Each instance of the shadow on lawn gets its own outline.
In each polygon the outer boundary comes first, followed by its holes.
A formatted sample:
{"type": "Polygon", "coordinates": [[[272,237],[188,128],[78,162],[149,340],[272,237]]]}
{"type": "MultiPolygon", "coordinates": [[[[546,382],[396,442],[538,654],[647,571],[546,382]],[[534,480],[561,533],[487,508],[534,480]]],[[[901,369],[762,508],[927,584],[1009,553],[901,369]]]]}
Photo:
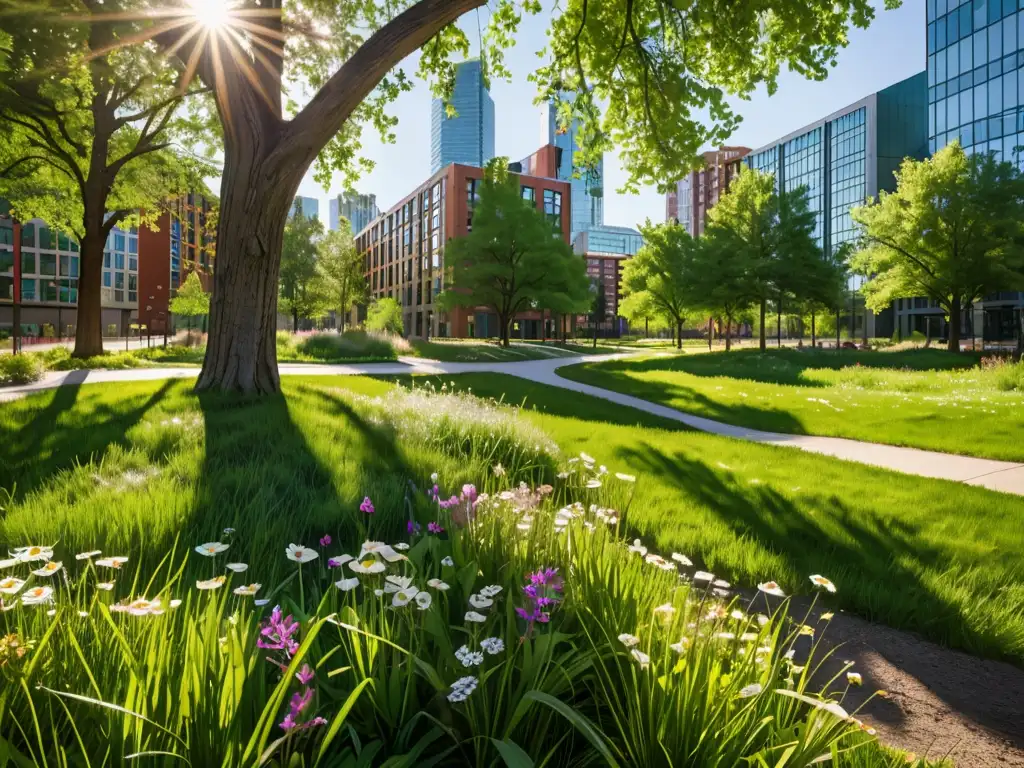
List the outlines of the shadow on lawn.
{"type": "Polygon", "coordinates": [[[280,562],[270,562],[271,570],[290,567],[283,554],[288,544],[296,543],[322,550],[317,541],[326,533],[336,542],[324,554],[340,554],[359,546],[366,536],[389,537],[404,528],[404,497],[411,471],[389,433],[367,422],[342,399],[315,388],[301,387],[291,393],[253,398],[221,393],[199,393],[197,397],[204,421],[206,438],[200,487],[196,489],[190,537],[203,541],[219,540],[225,527],[237,529],[235,556],[280,556],[280,562]],[[358,510],[363,496],[370,496],[379,512],[371,517],[358,510]]]}
{"type": "Polygon", "coordinates": [[[922,632],[934,641],[992,655],[993,643],[966,622],[961,606],[945,599],[920,578],[926,572],[952,576],[948,552],[928,543],[916,526],[892,517],[882,522],[873,516],[854,512],[834,495],[793,499],[766,485],[740,486],[729,472],[720,472],[679,452],[669,454],[646,443],[620,451],[634,469],[655,475],[704,507],[739,542],[751,540],[783,559],[790,574],[760,574],[760,578],[791,582],[785,586],[808,592],[805,580],[812,573],[822,573],[837,583],[838,593],[824,602],[828,605],[838,604],[864,617],[892,626],[922,632]]]}
{"type": "Polygon", "coordinates": [[[807,369],[837,369],[857,365],[870,368],[889,368],[919,370],[964,370],[977,366],[980,355],[971,353],[956,354],[934,349],[921,349],[896,352],[881,352],[846,350],[827,350],[785,348],[767,350],[763,353],[756,349],[745,349],[728,352],[721,351],[697,355],[685,355],[636,361],[612,361],[591,365],[590,372],[599,372],[628,381],[631,388],[638,382],[632,378],[626,378],[629,373],[658,372],[680,372],[703,377],[724,377],[768,383],[816,388],[827,387],[826,383],[805,378],[804,373],[807,369]]]}
{"type": "MultiPolygon", "coordinates": [[[[100,388],[92,387],[84,397],[81,383],[59,387],[40,397],[50,397],[49,401],[42,410],[25,409],[17,414],[34,414],[29,420],[22,420],[17,416],[0,427],[0,487],[16,490],[15,499],[22,499],[59,472],[103,456],[112,445],[128,446],[127,432],[142,420],[146,413],[164,399],[176,382],[170,378],[150,395],[138,395],[118,401],[114,404],[101,403],[91,404],[91,400],[99,400],[100,388]]],[[[72,372],[70,379],[81,382],[89,371],[72,372]]]]}

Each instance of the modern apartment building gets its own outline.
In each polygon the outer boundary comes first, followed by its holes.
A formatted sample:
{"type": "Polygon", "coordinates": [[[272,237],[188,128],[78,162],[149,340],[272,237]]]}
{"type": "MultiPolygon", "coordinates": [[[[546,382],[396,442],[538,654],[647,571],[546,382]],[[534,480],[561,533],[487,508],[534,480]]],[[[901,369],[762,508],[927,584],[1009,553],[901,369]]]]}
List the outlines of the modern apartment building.
{"type": "MultiPolygon", "coordinates": [[[[541,148],[552,147],[559,149],[554,177],[572,183],[571,239],[589,227],[602,225],[604,221],[603,157],[595,169],[582,169],[577,162],[577,157],[580,128],[579,120],[574,120],[565,128],[558,126],[557,103],[553,100],[542,106],[541,119],[541,148]]],[[[524,173],[535,173],[532,163],[534,154],[522,162],[524,173]]],[[[564,94],[564,98],[571,99],[573,94],[564,94]]]]}
{"type": "Polygon", "coordinates": [[[707,213],[727,190],[732,180],[739,173],[743,159],[752,151],[745,147],[723,147],[703,154],[703,168],[692,171],[676,183],[675,188],[666,193],[666,221],[674,221],[681,224],[692,236],[698,237],[704,233],[707,213]]]}
{"type": "MultiPolygon", "coordinates": [[[[993,152],[1024,167],[1024,152],[1015,155],[1015,147],[1024,146],[1024,60],[1024,11],[1015,0],[926,0],[926,15],[929,152],[934,152],[957,139],[967,152],[993,152]]],[[[978,336],[987,340],[1013,339],[1015,315],[1024,310],[1024,292],[1003,291],[986,297],[965,314],[962,331],[964,337],[978,336]]],[[[898,300],[896,311],[903,334],[915,331],[945,336],[945,320],[941,310],[925,298],[898,300]]]]}
{"type": "MultiPolygon", "coordinates": [[[[460,308],[447,314],[435,307],[434,300],[444,287],[444,245],[448,240],[468,234],[472,226],[473,207],[478,199],[484,173],[483,168],[453,163],[437,172],[356,235],[356,245],[364,256],[364,267],[372,299],[393,298],[402,304],[406,335],[414,337],[494,337],[500,335],[496,315],[487,308],[460,308]]],[[[523,197],[534,203],[561,231],[565,240],[569,241],[571,188],[568,182],[547,178],[519,175],[523,197]]],[[[554,335],[556,322],[547,312],[530,311],[516,317],[511,333],[517,338],[540,338],[554,335]]]]}
{"type": "Polygon", "coordinates": [[[354,192],[344,192],[329,201],[329,229],[336,231],[340,228],[340,218],[348,220],[352,232],[357,233],[366,228],[372,220],[378,216],[380,212],[376,202],[376,195],[370,194],[361,194],[354,192]]]}
{"type": "Polygon", "coordinates": [[[293,215],[302,215],[308,218],[319,218],[319,200],[315,198],[296,196],[293,208],[293,215]]]}
{"type": "Polygon", "coordinates": [[[456,69],[455,84],[450,102],[446,103],[440,99],[433,99],[431,106],[431,173],[435,174],[452,163],[471,166],[482,167],[495,156],[495,118],[494,103],[489,93],[480,59],[472,59],[459,64],[456,69]],[[456,116],[448,116],[449,105],[454,109],[456,116]]]}
{"type": "MultiPolygon", "coordinates": [[[[204,231],[211,203],[200,196],[191,194],[170,202],[154,227],[132,228],[115,227],[109,235],[104,251],[101,293],[103,334],[113,336],[126,335],[131,324],[146,323],[151,333],[162,333],[169,319],[168,301],[188,271],[199,271],[208,287],[213,255],[213,235],[204,231]]],[[[77,322],[78,281],[80,269],[79,245],[70,234],[51,229],[41,220],[22,222],[0,214],[0,331],[13,332],[15,305],[17,305],[22,336],[41,336],[50,329],[59,337],[73,336],[77,322]]]]}
{"type": "MultiPolygon", "coordinates": [[[[927,153],[927,74],[922,72],[867,97],[750,153],[743,161],[750,167],[774,174],[777,187],[789,191],[806,186],[816,221],[814,234],[821,247],[831,253],[857,235],[849,211],[882,190],[893,190],[895,186],[894,172],[905,157],[924,158],[927,153]]],[[[894,329],[893,310],[876,315],[867,311],[857,290],[865,280],[858,277],[851,281],[847,311],[840,315],[840,324],[854,337],[890,336],[894,329]]]]}

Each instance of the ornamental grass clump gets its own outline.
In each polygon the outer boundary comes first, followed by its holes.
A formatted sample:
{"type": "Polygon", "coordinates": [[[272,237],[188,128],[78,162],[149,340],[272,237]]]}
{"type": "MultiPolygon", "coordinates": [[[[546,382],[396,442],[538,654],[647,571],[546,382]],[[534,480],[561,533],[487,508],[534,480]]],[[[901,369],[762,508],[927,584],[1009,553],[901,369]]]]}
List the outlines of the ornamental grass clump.
{"type": "MultiPolygon", "coordinates": [[[[217,540],[176,545],[155,568],[144,567],[134,553],[65,552],[60,542],[22,542],[11,550],[0,587],[0,748],[17,765],[119,764],[143,758],[153,765],[290,766],[401,765],[800,765],[831,759],[832,765],[886,766],[868,728],[842,707],[843,687],[864,681],[847,666],[834,680],[817,681],[821,627],[790,620],[776,584],[766,580],[753,600],[740,600],[727,582],[699,570],[685,554],[661,555],[626,537],[634,478],[620,478],[583,455],[550,484],[521,482],[521,465],[504,456],[505,474],[491,472],[476,485],[412,477],[423,490],[401,510],[360,511],[365,536],[352,537],[357,525],[306,538],[318,547],[286,541],[233,562],[251,534],[238,522],[217,540]],[[384,512],[407,518],[404,535],[375,538],[384,512]]],[[[810,577],[825,601],[840,586],[817,573],[810,577]]]]}

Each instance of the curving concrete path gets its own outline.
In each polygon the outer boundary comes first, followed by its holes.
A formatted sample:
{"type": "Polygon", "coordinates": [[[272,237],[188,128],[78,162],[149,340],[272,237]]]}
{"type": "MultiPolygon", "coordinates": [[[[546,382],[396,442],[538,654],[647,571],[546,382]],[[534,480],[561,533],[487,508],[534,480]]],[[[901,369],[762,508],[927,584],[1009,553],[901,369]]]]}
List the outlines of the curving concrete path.
{"type": "MultiPolygon", "coordinates": [[[[556,372],[558,368],[581,363],[618,359],[629,355],[618,354],[500,363],[447,363],[416,358],[401,358],[398,362],[342,365],[307,364],[280,364],[280,375],[352,375],[500,373],[589,395],[681,423],[701,431],[753,442],[794,448],[914,475],[961,482],[1007,493],[1024,495],[1024,464],[986,459],[830,437],[774,433],[727,424],[691,414],[625,394],[562,378],[556,372]]],[[[88,370],[48,373],[37,383],[0,390],[0,402],[15,399],[31,393],[62,386],[196,377],[199,369],[195,367],[163,367],[122,370],[88,370]]]]}

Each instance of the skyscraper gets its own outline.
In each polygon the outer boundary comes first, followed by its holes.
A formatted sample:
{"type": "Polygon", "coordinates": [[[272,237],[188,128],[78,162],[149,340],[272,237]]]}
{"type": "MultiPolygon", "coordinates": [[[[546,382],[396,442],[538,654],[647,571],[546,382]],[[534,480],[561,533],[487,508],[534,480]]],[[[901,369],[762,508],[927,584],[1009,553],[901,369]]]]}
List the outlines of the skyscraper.
{"type": "Polygon", "coordinates": [[[455,84],[450,103],[458,115],[448,118],[445,102],[440,99],[434,99],[431,106],[431,174],[452,163],[481,167],[495,156],[495,123],[494,104],[485,82],[481,63],[478,58],[458,64],[456,71],[455,84]]]}
{"type": "MultiPolygon", "coordinates": [[[[1024,144],[1024,61],[1024,12],[1014,0],[926,0],[926,18],[929,151],[933,153],[957,139],[967,153],[993,152],[1001,159],[1015,161],[1024,168],[1024,152],[1014,154],[1016,148],[1024,144]]],[[[1024,312],[1024,292],[1002,290],[974,303],[971,311],[965,314],[962,336],[982,337],[986,340],[1003,340],[1013,338],[1019,313],[1024,312]]],[[[945,314],[927,298],[897,300],[897,314],[907,316],[902,327],[905,332],[923,331],[926,321],[930,330],[945,334],[945,314]]]]}
{"type": "Polygon", "coordinates": [[[363,194],[346,192],[329,201],[329,229],[337,231],[340,226],[340,218],[348,219],[353,236],[367,227],[380,213],[376,203],[376,196],[372,194],[363,194]]]}
{"type": "Polygon", "coordinates": [[[319,218],[319,200],[315,198],[296,196],[293,206],[293,215],[301,214],[307,218],[319,218]]]}
{"type": "MultiPolygon", "coordinates": [[[[575,120],[564,130],[559,128],[557,118],[557,104],[553,101],[542,106],[541,127],[541,143],[554,145],[562,150],[558,178],[570,181],[572,190],[571,195],[571,204],[572,238],[589,227],[602,225],[604,221],[603,212],[603,159],[598,163],[597,167],[588,171],[577,168],[576,156],[579,149],[577,139],[580,129],[579,121],[575,120]],[[578,170],[580,178],[573,178],[578,170]]],[[[564,94],[562,98],[572,98],[572,94],[564,94]]]]}

